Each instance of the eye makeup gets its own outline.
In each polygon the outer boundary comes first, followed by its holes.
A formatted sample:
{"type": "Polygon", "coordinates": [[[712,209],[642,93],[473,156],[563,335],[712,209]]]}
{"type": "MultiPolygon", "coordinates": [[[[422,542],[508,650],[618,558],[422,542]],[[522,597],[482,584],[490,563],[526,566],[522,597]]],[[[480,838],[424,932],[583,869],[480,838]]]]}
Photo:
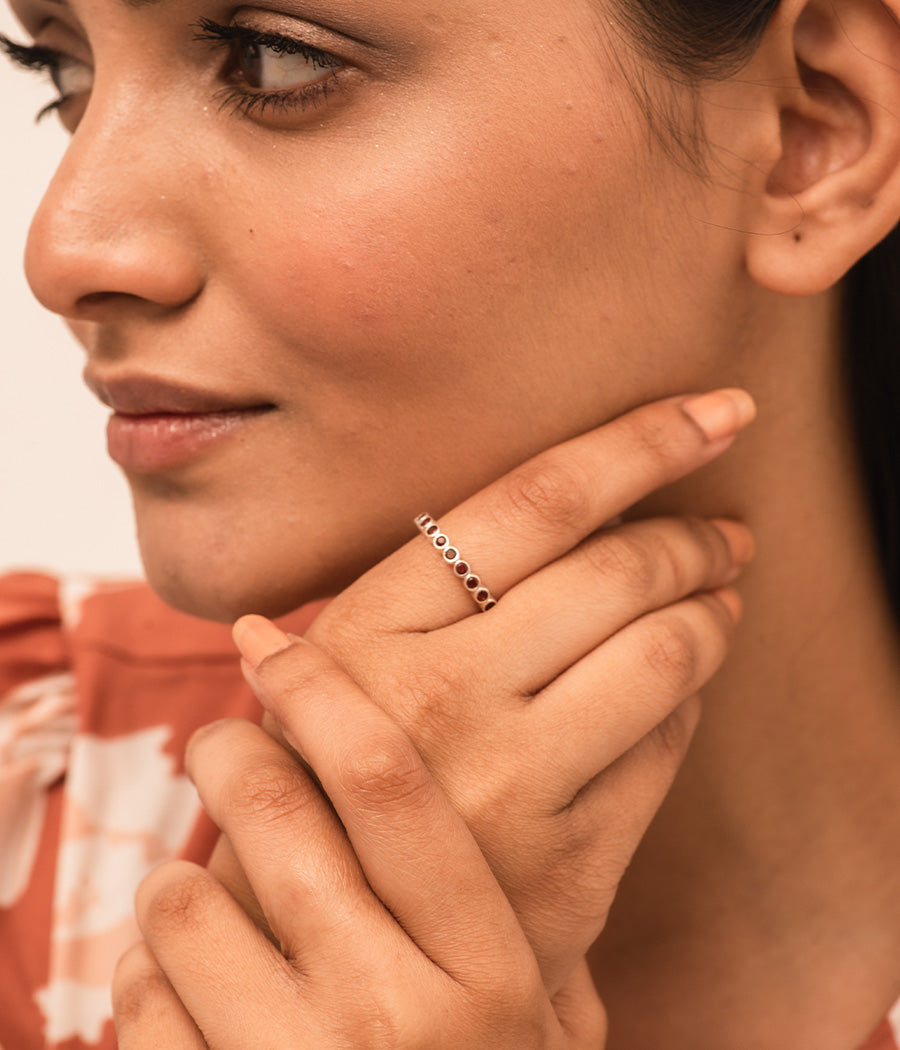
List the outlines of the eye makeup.
{"type": "Polygon", "coordinates": [[[301,110],[323,103],[337,85],[339,76],[347,67],[343,61],[332,54],[296,38],[240,24],[223,25],[204,17],[194,27],[196,40],[207,42],[226,51],[226,61],[220,75],[229,85],[217,95],[221,108],[231,109],[247,116],[274,110],[283,112],[296,108],[301,110]]]}
{"type": "MultiPolygon", "coordinates": [[[[366,52],[366,45],[321,26],[281,14],[248,9],[237,13],[227,25],[205,17],[194,23],[185,23],[183,31],[188,44],[203,44],[222,55],[211,71],[214,91],[209,97],[222,110],[253,118],[265,118],[275,126],[289,127],[292,114],[322,108],[343,84],[344,78],[360,71],[359,62],[345,59],[344,49],[366,52]],[[335,41],[334,52],[328,47],[329,41],[335,41]]],[[[68,53],[69,47],[48,46],[44,41],[28,46],[0,36],[0,52],[22,69],[47,75],[58,95],[40,111],[38,120],[66,106],[77,95],[88,96],[93,86],[93,71],[89,63],[68,53]]]]}

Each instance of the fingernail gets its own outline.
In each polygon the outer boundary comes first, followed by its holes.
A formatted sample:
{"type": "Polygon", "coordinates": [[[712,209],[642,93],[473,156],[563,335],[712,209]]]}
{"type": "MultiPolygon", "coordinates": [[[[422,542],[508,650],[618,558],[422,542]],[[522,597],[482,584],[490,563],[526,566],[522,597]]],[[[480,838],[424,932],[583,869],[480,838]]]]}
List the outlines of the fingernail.
{"type": "Polygon", "coordinates": [[[744,566],[752,560],[755,554],[756,545],[752,532],[744,524],[727,519],[713,519],[711,522],[727,541],[732,559],[737,566],[744,566]]]}
{"type": "Polygon", "coordinates": [[[739,389],[729,389],[717,391],[686,400],[681,405],[682,410],[700,427],[709,442],[713,442],[721,440],[734,434],[753,420],[756,415],[756,406],[754,400],[746,391],[739,389]]]}
{"type": "Polygon", "coordinates": [[[291,638],[268,619],[257,615],[247,615],[238,620],[233,627],[233,639],[245,660],[255,669],[267,658],[287,648],[292,644],[291,638]]]}

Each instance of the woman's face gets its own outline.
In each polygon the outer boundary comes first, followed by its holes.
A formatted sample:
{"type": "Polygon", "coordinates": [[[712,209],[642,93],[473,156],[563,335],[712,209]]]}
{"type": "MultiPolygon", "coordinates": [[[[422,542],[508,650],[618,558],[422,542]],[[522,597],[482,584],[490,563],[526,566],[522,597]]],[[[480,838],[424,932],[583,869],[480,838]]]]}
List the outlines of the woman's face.
{"type": "Polygon", "coordinates": [[[14,7],[39,45],[63,53],[61,118],[75,135],[32,228],[27,271],[38,298],[72,323],[87,352],[88,382],[118,410],[110,443],[133,488],[141,545],[150,581],[173,605],[223,619],[251,609],[275,614],[339,588],[411,534],[416,512],[438,514],[527,456],[652,397],[703,386],[714,372],[727,319],[710,319],[741,265],[733,243],[707,222],[715,191],[655,142],[619,62],[628,50],[597,0],[272,0],[254,7],[202,0],[15,0],[14,7]]]}

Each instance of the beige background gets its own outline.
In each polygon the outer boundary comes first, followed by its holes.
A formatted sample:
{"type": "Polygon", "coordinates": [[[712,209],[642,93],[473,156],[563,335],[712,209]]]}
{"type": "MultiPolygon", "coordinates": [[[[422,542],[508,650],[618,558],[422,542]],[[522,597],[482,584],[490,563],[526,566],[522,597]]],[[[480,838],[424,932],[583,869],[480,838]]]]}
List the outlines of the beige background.
{"type": "MultiPolygon", "coordinates": [[[[33,299],[22,274],[22,253],[29,219],[66,145],[66,136],[52,117],[35,127],[34,114],[53,97],[53,88],[38,75],[14,70],[5,60],[0,67],[0,167],[3,182],[0,197],[0,286],[2,290],[0,344],[0,570],[25,567],[116,575],[139,573],[127,488],[118,471],[106,458],[103,430],[107,412],[80,383],[81,351],[60,320],[42,309],[33,299]]],[[[6,8],[0,9],[0,31],[19,41],[25,40],[6,8]]]]}

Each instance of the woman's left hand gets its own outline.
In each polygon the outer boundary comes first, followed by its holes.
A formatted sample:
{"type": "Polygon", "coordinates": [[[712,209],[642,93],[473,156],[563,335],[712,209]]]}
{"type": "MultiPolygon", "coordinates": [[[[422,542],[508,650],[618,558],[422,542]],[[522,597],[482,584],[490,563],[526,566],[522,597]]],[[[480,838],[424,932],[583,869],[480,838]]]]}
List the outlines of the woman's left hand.
{"type": "Polygon", "coordinates": [[[241,822],[243,833],[259,839],[240,843],[257,856],[255,888],[278,945],[272,943],[210,871],[181,862],[165,865],[143,882],[136,905],[145,941],[120,963],[114,994],[120,1050],[165,1046],[169,1050],[251,1050],[255,1048],[447,1050],[601,1050],[605,1041],[605,1018],[585,966],[579,967],[551,1003],[534,955],[510,907],[466,825],[437,784],[403,730],[313,646],[298,642],[294,659],[307,663],[302,673],[319,680],[322,688],[310,691],[302,715],[287,726],[320,779],[330,803],[312,776],[263,730],[242,721],[219,723],[195,736],[188,757],[210,816],[228,826],[237,807],[252,806],[254,819],[241,822]]]}

